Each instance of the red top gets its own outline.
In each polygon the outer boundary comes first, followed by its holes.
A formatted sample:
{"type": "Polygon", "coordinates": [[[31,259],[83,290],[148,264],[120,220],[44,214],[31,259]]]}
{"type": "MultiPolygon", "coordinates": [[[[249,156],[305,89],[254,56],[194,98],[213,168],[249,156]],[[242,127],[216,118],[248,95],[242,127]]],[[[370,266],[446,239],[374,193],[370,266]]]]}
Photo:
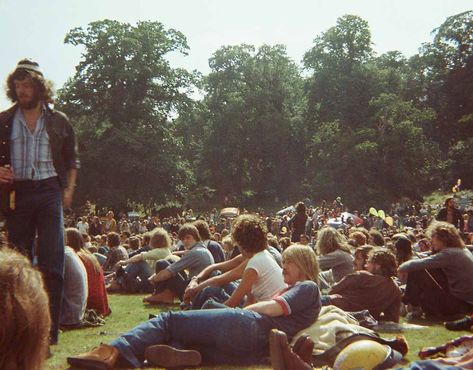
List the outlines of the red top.
{"type": "Polygon", "coordinates": [[[107,292],[105,287],[104,274],[102,268],[97,272],[96,272],[92,261],[86,257],[79,255],[80,258],[84,265],[87,272],[88,286],[88,290],[87,309],[91,309],[95,310],[99,314],[105,316],[109,315],[111,312],[108,302],[107,292]]]}

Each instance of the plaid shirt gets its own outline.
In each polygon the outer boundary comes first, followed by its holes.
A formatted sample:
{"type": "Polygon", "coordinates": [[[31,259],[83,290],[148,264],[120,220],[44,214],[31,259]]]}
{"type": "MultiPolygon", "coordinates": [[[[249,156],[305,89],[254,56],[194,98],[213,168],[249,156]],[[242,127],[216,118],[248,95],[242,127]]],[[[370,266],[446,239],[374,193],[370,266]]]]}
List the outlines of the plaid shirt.
{"type": "Polygon", "coordinates": [[[32,133],[28,128],[20,108],[14,115],[11,138],[11,161],[15,178],[17,180],[41,180],[57,176],[52,157],[48,133],[45,128],[45,108],[43,105],[43,111],[36,124],[35,131],[32,133]]]}
{"type": "Polygon", "coordinates": [[[111,248],[109,252],[107,259],[102,267],[105,273],[114,272],[116,269],[116,265],[119,261],[123,260],[128,259],[128,254],[125,248],[121,246],[117,246],[119,247],[111,248]]]}

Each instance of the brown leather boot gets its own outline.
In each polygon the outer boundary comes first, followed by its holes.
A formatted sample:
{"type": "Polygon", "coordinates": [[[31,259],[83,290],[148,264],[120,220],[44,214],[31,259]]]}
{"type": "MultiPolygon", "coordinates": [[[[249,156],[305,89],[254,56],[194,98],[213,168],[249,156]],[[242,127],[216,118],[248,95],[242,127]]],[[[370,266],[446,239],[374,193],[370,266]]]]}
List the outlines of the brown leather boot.
{"type": "Polygon", "coordinates": [[[275,370],[312,370],[312,366],[300,358],[297,354],[293,352],[288,342],[286,334],[283,332],[273,329],[270,334],[270,353],[272,368],[275,370]]]}
{"type": "Polygon", "coordinates": [[[98,370],[110,370],[114,368],[116,362],[119,355],[119,351],[114,347],[106,344],[102,344],[89,352],[83,353],[76,356],[68,357],[67,360],[68,364],[74,367],[83,369],[98,370]]]}
{"type": "Polygon", "coordinates": [[[312,362],[312,356],[314,345],[314,343],[310,336],[306,334],[302,334],[297,340],[294,344],[293,348],[292,349],[303,361],[309,364],[313,363],[312,362]]]}
{"type": "Polygon", "coordinates": [[[145,353],[145,358],[149,364],[156,366],[165,368],[174,367],[179,367],[198,366],[201,364],[202,360],[200,353],[195,350],[180,350],[167,345],[155,345],[146,348],[145,353]]]}

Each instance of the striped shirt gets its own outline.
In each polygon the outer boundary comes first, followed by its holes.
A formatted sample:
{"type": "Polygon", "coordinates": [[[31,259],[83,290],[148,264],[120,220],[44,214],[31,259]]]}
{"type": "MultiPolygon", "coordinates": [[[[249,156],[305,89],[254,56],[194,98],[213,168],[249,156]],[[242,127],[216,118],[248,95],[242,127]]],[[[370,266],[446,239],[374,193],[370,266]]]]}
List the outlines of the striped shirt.
{"type": "Polygon", "coordinates": [[[14,117],[11,138],[11,161],[15,178],[17,180],[41,180],[57,176],[52,157],[49,137],[45,125],[45,117],[46,109],[43,105],[42,115],[37,120],[34,132],[30,131],[27,125],[21,109],[17,109],[14,117]]]}

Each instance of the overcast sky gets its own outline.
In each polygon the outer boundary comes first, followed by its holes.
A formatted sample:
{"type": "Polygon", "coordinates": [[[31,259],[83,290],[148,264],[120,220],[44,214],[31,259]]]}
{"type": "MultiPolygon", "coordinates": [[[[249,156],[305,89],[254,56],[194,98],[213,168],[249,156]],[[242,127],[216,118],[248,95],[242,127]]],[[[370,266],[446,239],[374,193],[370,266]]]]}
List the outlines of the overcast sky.
{"type": "MultiPolygon", "coordinates": [[[[424,42],[432,41],[431,31],[445,21],[447,17],[473,8],[471,0],[323,0],[295,0],[291,1],[273,0],[165,0],[0,0],[0,40],[1,50],[0,77],[3,86],[7,76],[22,57],[30,57],[39,63],[46,77],[52,80],[58,89],[73,74],[80,59],[81,48],[63,44],[64,36],[71,29],[79,26],[86,27],[89,22],[106,18],[131,23],[141,20],[159,21],[167,28],[173,28],[183,32],[191,49],[188,56],[174,56],[170,58],[173,65],[205,73],[209,71],[208,60],[214,51],[223,45],[246,43],[255,45],[280,43],[286,45],[289,56],[299,63],[305,51],[310,48],[315,37],[335,24],[338,17],[348,14],[357,15],[368,21],[371,30],[374,49],[378,54],[391,50],[399,50],[407,56],[413,55],[424,42]]],[[[0,110],[9,107],[3,90],[0,96],[0,110]]]]}

